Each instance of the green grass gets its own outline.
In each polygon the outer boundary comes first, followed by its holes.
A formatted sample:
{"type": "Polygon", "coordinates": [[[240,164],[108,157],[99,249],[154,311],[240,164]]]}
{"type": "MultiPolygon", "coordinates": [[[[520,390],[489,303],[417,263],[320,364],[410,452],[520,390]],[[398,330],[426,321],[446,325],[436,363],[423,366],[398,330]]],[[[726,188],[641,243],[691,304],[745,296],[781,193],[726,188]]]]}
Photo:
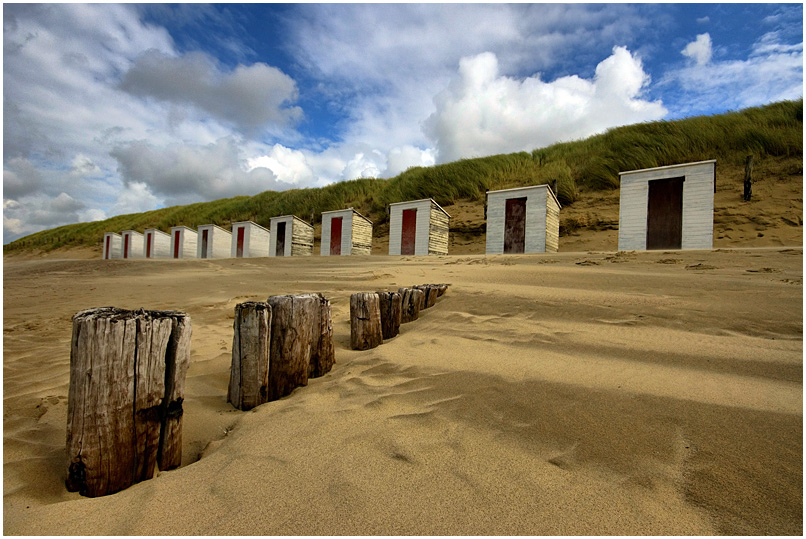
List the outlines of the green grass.
{"type": "Polygon", "coordinates": [[[59,247],[101,244],[104,232],[156,228],[167,231],[171,226],[184,225],[193,228],[210,223],[225,227],[235,221],[251,220],[268,227],[270,217],[292,214],[309,221],[320,221],[322,212],[352,206],[375,222],[382,223],[388,220],[387,207],[390,203],[431,197],[443,206],[465,199],[483,202],[486,191],[555,182],[558,199],[565,206],[573,204],[581,190],[608,190],[618,188],[619,172],[716,158],[719,163],[741,165],[750,153],[757,159],[784,156],[803,158],[802,100],[787,101],[720,115],[696,117],[681,120],[644,123],[611,129],[600,135],[525,152],[462,160],[430,167],[413,167],[391,179],[356,179],[314,189],[297,189],[281,192],[267,191],[251,197],[243,196],[114,217],[103,221],[68,225],[32,234],[4,246],[5,252],[23,249],[51,250],[59,247]]]}

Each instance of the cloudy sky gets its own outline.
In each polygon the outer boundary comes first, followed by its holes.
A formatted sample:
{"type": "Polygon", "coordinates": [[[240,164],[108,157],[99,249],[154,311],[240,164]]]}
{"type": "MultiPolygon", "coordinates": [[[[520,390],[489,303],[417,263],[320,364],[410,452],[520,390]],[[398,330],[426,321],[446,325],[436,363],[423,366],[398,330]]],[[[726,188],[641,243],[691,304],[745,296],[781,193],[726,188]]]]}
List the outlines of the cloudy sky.
{"type": "Polygon", "coordinates": [[[442,4],[247,4],[146,4],[3,4],[3,242],[47,228],[180,204],[296,187],[314,187],[356,177],[391,177],[411,166],[538,148],[556,142],[582,138],[618,125],[728,111],[803,96],[803,8],[801,4],[442,4]]]}

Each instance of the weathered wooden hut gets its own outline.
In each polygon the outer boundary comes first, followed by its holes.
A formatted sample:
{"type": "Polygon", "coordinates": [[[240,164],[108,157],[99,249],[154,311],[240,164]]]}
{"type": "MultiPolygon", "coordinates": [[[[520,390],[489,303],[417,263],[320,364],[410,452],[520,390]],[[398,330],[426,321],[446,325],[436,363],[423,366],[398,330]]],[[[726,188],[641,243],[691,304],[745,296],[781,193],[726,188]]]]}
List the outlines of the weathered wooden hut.
{"type": "Polygon", "coordinates": [[[549,186],[544,184],[526,187],[492,191],[487,192],[486,254],[532,253],[555,252],[558,250],[560,204],[549,186]]]}
{"type": "Polygon", "coordinates": [[[151,228],[144,231],[145,240],[144,241],[144,254],[145,258],[171,258],[171,235],[156,229],[151,228]]]}
{"type": "Polygon", "coordinates": [[[713,224],[716,160],[705,161],[624,172],[620,172],[619,240],[618,245],[619,250],[685,249],[711,249],[713,245],[713,224]]]}
{"type": "Polygon", "coordinates": [[[324,256],[333,255],[371,255],[372,241],[372,231],[373,225],[371,221],[352,208],[341,210],[322,212],[322,225],[320,254],[324,256]]]}
{"type": "Polygon", "coordinates": [[[121,251],[122,239],[120,234],[110,232],[104,234],[103,251],[103,259],[112,259],[121,258],[121,251]]]}
{"type": "Polygon", "coordinates": [[[184,226],[176,226],[171,228],[171,253],[173,258],[196,258],[197,250],[197,232],[191,228],[184,226]]]}
{"type": "Polygon", "coordinates": [[[431,198],[390,204],[389,255],[413,255],[448,254],[449,229],[450,215],[431,198]]]}
{"type": "Polygon", "coordinates": [[[226,230],[213,224],[199,226],[197,233],[197,258],[228,258],[231,256],[232,234],[226,230]]]}
{"type": "Polygon", "coordinates": [[[232,222],[231,252],[231,257],[238,258],[267,257],[269,253],[269,246],[270,232],[265,228],[251,221],[232,222]]]}
{"type": "Polygon", "coordinates": [[[143,245],[144,238],[142,234],[133,230],[128,230],[123,232],[122,233],[122,258],[126,259],[135,258],[142,258],[144,254],[143,245]]]}
{"type": "Polygon", "coordinates": [[[314,239],[314,229],[312,225],[293,215],[287,215],[285,216],[274,217],[270,219],[272,233],[269,245],[269,256],[312,256],[314,239]]]}

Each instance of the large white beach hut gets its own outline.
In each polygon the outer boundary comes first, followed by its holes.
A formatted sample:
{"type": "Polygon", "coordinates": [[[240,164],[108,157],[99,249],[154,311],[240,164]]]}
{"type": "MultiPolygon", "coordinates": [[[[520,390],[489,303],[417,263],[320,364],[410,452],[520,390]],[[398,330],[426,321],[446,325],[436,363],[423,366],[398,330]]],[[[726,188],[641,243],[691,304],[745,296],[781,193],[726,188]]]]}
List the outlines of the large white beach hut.
{"type": "Polygon", "coordinates": [[[272,232],[269,245],[269,256],[309,256],[313,253],[314,233],[314,229],[312,225],[293,215],[285,215],[271,218],[270,225],[272,232]]]}
{"type": "Polygon", "coordinates": [[[142,258],[144,254],[143,246],[144,236],[138,232],[131,230],[122,232],[122,258],[126,259],[135,258],[142,258]]]}
{"type": "Polygon", "coordinates": [[[197,250],[197,232],[191,228],[184,226],[176,226],[171,228],[171,252],[173,258],[196,258],[197,250]]]}
{"type": "Polygon", "coordinates": [[[144,254],[145,258],[171,258],[171,238],[169,234],[153,228],[149,228],[144,231],[144,254]]]}
{"type": "Polygon", "coordinates": [[[335,255],[371,255],[373,223],[353,208],[348,208],[343,210],[326,211],[322,213],[322,221],[320,255],[324,256],[335,255]]]}
{"type": "Polygon", "coordinates": [[[226,230],[213,224],[199,226],[197,233],[198,244],[197,245],[197,258],[228,258],[231,256],[232,234],[226,230]]]}
{"type": "Polygon", "coordinates": [[[493,191],[487,191],[486,254],[531,253],[556,252],[558,248],[560,203],[547,184],[493,191]]]}
{"type": "Polygon", "coordinates": [[[269,254],[269,244],[270,232],[265,228],[251,221],[232,222],[231,251],[231,257],[236,258],[267,257],[269,254]]]}
{"type": "Polygon", "coordinates": [[[120,234],[110,232],[104,234],[103,249],[103,259],[112,259],[121,258],[121,249],[122,239],[120,234]]]}
{"type": "Polygon", "coordinates": [[[685,249],[711,249],[713,245],[713,224],[716,160],[705,161],[624,172],[620,172],[619,240],[618,245],[619,250],[685,249]]]}
{"type": "Polygon", "coordinates": [[[415,255],[448,254],[449,227],[450,215],[431,198],[413,201],[394,203],[390,204],[389,255],[415,255]]]}

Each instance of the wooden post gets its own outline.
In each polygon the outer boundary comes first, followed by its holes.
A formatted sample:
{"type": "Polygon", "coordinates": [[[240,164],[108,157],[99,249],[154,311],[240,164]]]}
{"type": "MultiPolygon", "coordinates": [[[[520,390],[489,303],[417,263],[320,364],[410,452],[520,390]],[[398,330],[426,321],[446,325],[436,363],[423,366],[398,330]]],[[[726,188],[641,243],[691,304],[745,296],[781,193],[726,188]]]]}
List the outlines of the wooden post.
{"type": "Polygon", "coordinates": [[[438,291],[438,285],[424,284],[426,285],[416,285],[411,288],[420,289],[425,295],[422,308],[424,309],[432,307],[436,302],[438,291]]]}
{"type": "Polygon", "coordinates": [[[747,156],[746,160],[746,164],[744,182],[744,193],[743,197],[745,201],[750,201],[752,194],[752,181],[753,159],[754,159],[752,154],[747,156]]]}
{"type": "Polygon", "coordinates": [[[443,284],[445,283],[436,285],[438,288],[438,297],[441,297],[447,290],[449,286],[449,284],[443,284]]]}
{"type": "Polygon", "coordinates": [[[318,297],[312,294],[305,295],[270,296],[267,301],[272,310],[268,400],[273,401],[289,394],[297,387],[307,385],[315,335],[321,330],[321,309],[318,297]]]}
{"type": "Polygon", "coordinates": [[[108,307],[82,311],[73,316],[67,427],[67,448],[69,463],[67,489],[91,497],[111,494],[153,476],[157,468],[164,470],[176,467],[181,463],[181,435],[184,382],[190,356],[191,323],[188,314],[176,311],[132,311],[108,307]]]}
{"type": "Polygon", "coordinates": [[[249,410],[268,401],[269,357],[272,311],[267,302],[246,302],[236,305],[233,326],[234,333],[232,349],[232,361],[227,401],[240,410],[249,410]]]}
{"type": "Polygon", "coordinates": [[[401,323],[407,323],[418,319],[424,298],[424,294],[422,290],[411,288],[401,288],[397,291],[401,294],[402,311],[401,318],[401,323]]]}
{"type": "Polygon", "coordinates": [[[378,294],[372,293],[356,293],[351,295],[350,300],[351,342],[351,348],[355,350],[365,350],[373,348],[383,343],[381,323],[380,304],[378,294]]]}
{"type": "Polygon", "coordinates": [[[331,313],[331,306],[329,301],[320,293],[314,295],[319,304],[320,319],[318,328],[315,328],[313,335],[315,341],[309,365],[309,378],[313,378],[322,376],[330,371],[335,361],[335,349],[331,313]]]}
{"type": "Polygon", "coordinates": [[[377,292],[379,298],[379,302],[383,339],[390,339],[399,334],[399,329],[401,322],[402,309],[401,294],[397,292],[377,292]]]}

